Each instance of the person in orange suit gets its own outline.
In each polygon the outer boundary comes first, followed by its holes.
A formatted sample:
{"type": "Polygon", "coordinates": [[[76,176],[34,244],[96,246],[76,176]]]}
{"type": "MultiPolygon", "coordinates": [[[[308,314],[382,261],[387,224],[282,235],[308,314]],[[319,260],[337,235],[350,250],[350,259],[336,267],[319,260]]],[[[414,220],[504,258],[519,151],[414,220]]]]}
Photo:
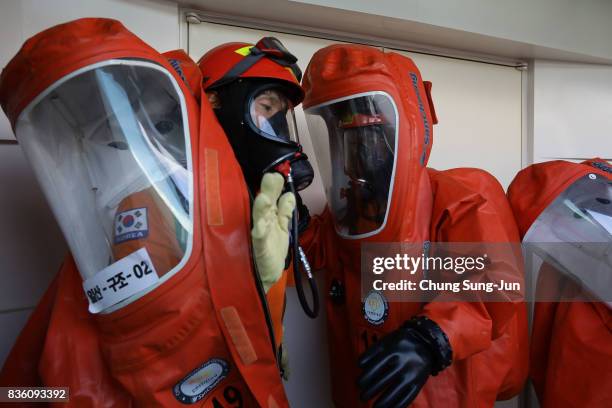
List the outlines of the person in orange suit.
{"type": "MultiPolygon", "coordinates": [[[[297,58],[289,52],[277,38],[265,36],[255,44],[236,42],[221,44],[205,53],[197,63],[204,79],[203,88],[230,143],[240,165],[251,195],[255,197],[259,191],[263,175],[270,172],[283,175],[286,182],[282,187],[285,191],[294,191],[298,205],[289,228],[292,236],[291,243],[297,242],[297,234],[307,225],[309,215],[299,196],[299,192],[310,184],[314,175],[312,168],[300,145],[294,111],[303,99],[303,91],[300,85],[301,71],[297,65],[297,58]]],[[[271,248],[286,246],[283,240],[283,246],[274,245],[268,248],[266,255],[261,254],[262,267],[258,269],[264,285],[277,346],[285,362],[287,357],[283,350],[283,319],[286,301],[285,294],[289,273],[300,273],[301,267],[295,268],[300,257],[292,244],[291,260],[283,270],[267,268],[268,262],[276,259],[271,248]]],[[[254,237],[261,235],[254,219],[254,237]]],[[[306,304],[305,310],[312,317],[316,316],[315,310],[310,310],[306,304]]],[[[299,294],[301,280],[296,279],[299,294]]],[[[255,248],[256,257],[260,252],[255,248]]],[[[280,234],[284,239],[286,234],[280,234]]],[[[283,372],[287,372],[284,365],[283,372]]]]}
{"type": "MultiPolygon", "coordinates": [[[[426,167],[433,141],[433,125],[437,122],[430,94],[431,84],[423,82],[418,69],[410,59],[395,53],[360,45],[331,45],[315,53],[305,73],[303,83],[305,94],[303,104],[329,206],[323,214],[314,218],[301,240],[316,269],[325,267],[327,320],[333,396],[336,407],[492,407],[496,400],[510,398],[520,392],[527,373],[527,336],[526,309],[523,300],[503,296],[498,302],[480,296],[465,302],[440,294],[429,302],[422,297],[415,301],[397,301],[390,291],[371,289],[362,291],[362,255],[374,245],[384,243],[416,244],[425,250],[437,243],[519,243],[518,232],[502,188],[490,174],[476,169],[433,170],[426,167]]],[[[481,279],[496,280],[503,277],[522,284],[520,255],[510,251],[492,259],[481,279]]],[[[415,277],[424,280],[425,272],[420,269],[415,277]]]]}
{"type": "Polygon", "coordinates": [[[560,160],[531,165],[517,174],[508,189],[508,197],[518,224],[523,243],[527,249],[529,264],[537,278],[530,356],[530,374],[541,408],[602,407],[612,405],[612,326],[610,269],[611,265],[612,223],[612,166],[604,160],[594,159],[579,164],[560,160]]]}
{"type": "MultiPolygon", "coordinates": [[[[1,386],[25,386],[70,387],[70,401],[61,406],[94,407],[182,407],[189,404],[213,408],[229,405],[269,407],[289,407],[281,377],[272,326],[267,315],[265,293],[251,255],[251,249],[268,245],[267,232],[252,240],[250,196],[236,157],[202,90],[198,67],[181,51],[164,57],[114,20],[87,18],[52,27],[29,39],[0,75],[0,102],[27,157],[69,245],[71,253],[25,327],[0,372],[1,386]]],[[[268,205],[258,209],[259,216],[277,216],[269,229],[280,243],[292,210],[292,193],[279,198],[282,189],[263,187],[268,205]]],[[[286,254],[289,243],[276,245],[286,254]]]]}

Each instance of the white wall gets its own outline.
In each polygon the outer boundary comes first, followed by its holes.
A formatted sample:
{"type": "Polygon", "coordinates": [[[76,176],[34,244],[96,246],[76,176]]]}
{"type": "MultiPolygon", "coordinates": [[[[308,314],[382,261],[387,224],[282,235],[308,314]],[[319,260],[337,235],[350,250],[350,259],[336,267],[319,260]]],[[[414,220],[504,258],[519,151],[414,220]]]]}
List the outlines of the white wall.
{"type": "MultiPolygon", "coordinates": [[[[61,233],[49,209],[31,170],[24,158],[20,147],[1,139],[14,139],[5,115],[0,112],[0,215],[0,273],[3,281],[0,287],[0,367],[23,325],[57,270],[67,250],[61,233]]],[[[53,0],[0,0],[0,67],[5,66],[26,39],[40,31],[53,25],[82,17],[108,17],[120,19],[127,27],[155,48],[164,51],[179,48],[179,23],[178,6],[170,1],[146,0],[53,0]]]]}
{"type": "Polygon", "coordinates": [[[496,61],[502,59],[514,61],[529,58],[598,63],[612,63],[612,44],[608,40],[612,35],[612,27],[609,23],[612,12],[612,2],[601,0],[516,0],[512,1],[496,0],[305,0],[251,0],[229,1],[207,0],[176,0],[185,6],[198,8],[214,18],[218,18],[217,22],[242,21],[261,29],[268,29],[271,24],[291,30],[316,31],[326,38],[339,38],[348,41],[374,42],[379,46],[429,52],[443,50],[448,54],[480,58],[490,56],[496,61]]]}
{"type": "Polygon", "coordinates": [[[511,1],[495,0],[376,0],[294,0],[298,3],[304,3],[368,14],[415,22],[498,38],[539,47],[555,49],[612,59],[612,44],[609,40],[612,36],[612,2],[597,0],[515,0],[511,1]]]}
{"type": "Polygon", "coordinates": [[[596,157],[612,160],[612,66],[583,64],[536,60],[533,65],[533,160],[539,162],[554,159],[572,159],[581,160],[596,157]]]}
{"type": "Polygon", "coordinates": [[[478,167],[491,173],[500,182],[505,190],[521,167],[522,145],[522,73],[515,68],[421,54],[399,52],[412,58],[419,69],[424,80],[432,82],[432,97],[439,122],[433,129],[433,146],[428,166],[440,170],[461,167],[478,167]]]}

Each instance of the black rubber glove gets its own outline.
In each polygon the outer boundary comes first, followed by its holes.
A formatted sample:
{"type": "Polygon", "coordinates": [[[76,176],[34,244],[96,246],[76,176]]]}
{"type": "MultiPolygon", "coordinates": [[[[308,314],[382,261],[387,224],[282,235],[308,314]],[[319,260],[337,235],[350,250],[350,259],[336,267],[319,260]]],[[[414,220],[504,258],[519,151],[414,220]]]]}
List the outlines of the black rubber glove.
{"type": "Polygon", "coordinates": [[[358,386],[361,390],[361,399],[365,401],[380,393],[373,408],[407,407],[416,397],[430,375],[436,375],[450,364],[452,360],[452,352],[447,337],[436,323],[426,317],[420,316],[408,321],[395,331],[389,334],[368,349],[360,358],[358,362],[360,368],[364,370],[358,381],[358,386]]]}

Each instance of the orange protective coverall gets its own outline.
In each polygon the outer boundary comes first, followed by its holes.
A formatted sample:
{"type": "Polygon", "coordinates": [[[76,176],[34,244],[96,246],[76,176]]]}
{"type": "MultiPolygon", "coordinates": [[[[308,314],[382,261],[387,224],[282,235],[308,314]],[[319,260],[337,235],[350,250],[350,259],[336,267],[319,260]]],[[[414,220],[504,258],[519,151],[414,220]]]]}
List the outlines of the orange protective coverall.
{"type": "MultiPolygon", "coordinates": [[[[372,91],[386,92],[397,104],[399,129],[394,181],[387,222],[381,232],[368,238],[350,240],[341,238],[335,231],[330,211],[314,218],[310,228],[303,234],[302,243],[315,268],[326,268],[326,294],[335,282],[344,287],[345,299],[340,301],[327,297],[328,336],[333,396],[336,407],[344,408],[367,407],[373,403],[361,403],[356,383],[359,373],[357,358],[374,342],[415,315],[425,315],[437,323],[448,336],[452,349],[453,363],[436,377],[430,377],[412,406],[419,407],[491,407],[496,399],[510,398],[520,391],[527,374],[527,356],[528,348],[526,310],[524,303],[502,303],[438,301],[429,303],[389,302],[387,319],[378,326],[370,325],[362,313],[361,284],[361,244],[368,242],[519,242],[518,232],[503,190],[497,181],[486,172],[474,169],[439,171],[425,168],[432,143],[432,126],[436,121],[429,93],[430,84],[424,85],[417,68],[410,59],[395,53],[386,53],[374,48],[356,45],[333,45],[318,51],[310,62],[304,80],[305,92],[304,109],[344,97],[372,91]]],[[[501,263],[490,266],[493,271],[522,279],[521,271],[514,265],[501,263]]]]}
{"type": "MultiPolygon", "coordinates": [[[[594,302],[535,302],[530,355],[530,375],[542,408],[598,407],[612,406],[612,313],[606,304],[594,302]]],[[[515,177],[508,191],[508,196],[518,224],[521,236],[525,235],[537,217],[566,189],[575,181],[591,173],[603,176],[612,181],[612,165],[602,160],[594,159],[580,164],[562,161],[557,161],[535,164],[523,170],[515,177]]],[[[546,263],[540,268],[537,288],[555,292],[561,297],[569,298],[571,293],[577,293],[581,290],[572,280],[559,278],[560,273],[552,266],[546,263]]]]}

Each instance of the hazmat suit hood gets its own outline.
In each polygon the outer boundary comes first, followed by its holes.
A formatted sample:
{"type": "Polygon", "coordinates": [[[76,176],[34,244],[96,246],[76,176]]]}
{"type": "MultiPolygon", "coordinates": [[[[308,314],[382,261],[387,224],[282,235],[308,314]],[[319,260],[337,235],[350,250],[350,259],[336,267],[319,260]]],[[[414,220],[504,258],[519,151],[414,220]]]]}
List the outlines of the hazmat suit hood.
{"type": "Polygon", "coordinates": [[[604,406],[610,403],[610,377],[598,374],[609,370],[612,318],[609,275],[610,233],[605,227],[610,228],[610,199],[612,167],[607,161],[596,158],[580,163],[558,160],[534,164],[519,172],[508,189],[508,197],[527,252],[531,257],[526,265],[537,277],[530,348],[530,375],[541,407],[574,406],[604,406]],[[568,387],[568,384],[582,384],[582,387],[568,387]]]}
{"type": "Polygon", "coordinates": [[[572,163],[560,160],[551,161],[531,166],[519,172],[512,182],[508,189],[508,197],[515,216],[521,237],[525,235],[538,216],[565,190],[574,182],[582,177],[594,174],[609,178],[612,173],[612,167],[606,161],[596,158],[582,163],[572,163]]]}
{"type": "MultiPolygon", "coordinates": [[[[315,53],[306,70],[303,82],[305,97],[303,103],[320,170],[338,233],[344,238],[377,241],[424,240],[429,221],[431,202],[431,190],[426,170],[433,140],[433,126],[437,121],[430,95],[431,83],[423,82],[419,70],[410,59],[395,53],[384,52],[376,48],[358,45],[331,45],[315,53]],[[374,225],[361,227],[342,226],[342,217],[354,219],[360,218],[350,215],[350,186],[368,182],[369,190],[376,189],[378,218],[365,213],[371,209],[357,210],[374,225]],[[342,179],[357,167],[354,163],[373,159],[379,162],[370,163],[373,173],[379,176],[368,180],[354,176],[348,181],[342,179]],[[383,147],[373,153],[372,141],[357,148],[354,142],[356,138],[375,140],[374,131],[384,132],[383,147]],[[354,154],[352,159],[346,157],[350,150],[363,150],[354,154]],[[386,167],[381,164],[382,159],[393,162],[386,167]],[[349,135],[357,130],[361,130],[359,136],[349,135]],[[344,169],[337,167],[344,160],[344,169]]],[[[353,201],[362,202],[372,199],[372,193],[362,193],[353,201]]]]}

